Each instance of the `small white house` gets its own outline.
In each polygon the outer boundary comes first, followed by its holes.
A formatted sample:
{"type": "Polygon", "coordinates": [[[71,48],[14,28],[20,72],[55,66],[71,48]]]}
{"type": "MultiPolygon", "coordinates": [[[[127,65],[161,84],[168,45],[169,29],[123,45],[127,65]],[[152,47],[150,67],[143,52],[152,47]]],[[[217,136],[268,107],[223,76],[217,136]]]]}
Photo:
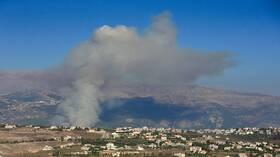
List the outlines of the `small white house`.
{"type": "Polygon", "coordinates": [[[116,150],[116,145],[115,147],[114,143],[107,143],[106,146],[107,150],[116,150]]]}
{"type": "Polygon", "coordinates": [[[143,147],[139,146],[137,148],[138,151],[143,151],[145,149],[143,147]]]}
{"type": "Polygon", "coordinates": [[[118,133],[114,132],[111,134],[113,137],[114,138],[119,138],[120,136],[118,133]]]}
{"type": "Polygon", "coordinates": [[[16,128],[16,125],[12,125],[6,124],[5,127],[7,129],[11,129],[16,128]]]}
{"type": "Polygon", "coordinates": [[[41,150],[46,151],[50,151],[54,149],[52,146],[49,146],[47,145],[41,150]]]}
{"type": "Polygon", "coordinates": [[[51,125],[50,130],[55,130],[59,128],[56,126],[52,126],[51,125]]]}
{"type": "Polygon", "coordinates": [[[185,157],[185,154],[183,153],[177,153],[173,154],[175,157],[185,157]]]}

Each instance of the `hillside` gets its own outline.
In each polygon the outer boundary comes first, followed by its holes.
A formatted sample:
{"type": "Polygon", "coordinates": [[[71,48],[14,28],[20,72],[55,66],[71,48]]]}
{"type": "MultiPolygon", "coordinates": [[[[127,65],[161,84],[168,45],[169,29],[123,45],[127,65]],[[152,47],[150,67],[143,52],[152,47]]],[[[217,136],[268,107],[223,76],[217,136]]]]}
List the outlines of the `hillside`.
{"type": "MultiPolygon", "coordinates": [[[[233,91],[203,87],[195,85],[187,85],[181,86],[177,85],[175,86],[126,86],[118,87],[119,90],[117,96],[101,104],[103,109],[100,118],[100,122],[96,125],[104,127],[131,126],[145,126],[189,128],[244,127],[259,127],[280,126],[280,97],[248,93],[241,93],[233,91]]],[[[61,111],[57,109],[58,105],[63,99],[57,92],[46,90],[29,90],[27,91],[11,93],[0,96],[0,122],[13,122],[23,124],[48,124],[52,123],[53,117],[58,116],[63,117],[61,111]]],[[[63,124],[68,121],[62,121],[63,124]]]]}

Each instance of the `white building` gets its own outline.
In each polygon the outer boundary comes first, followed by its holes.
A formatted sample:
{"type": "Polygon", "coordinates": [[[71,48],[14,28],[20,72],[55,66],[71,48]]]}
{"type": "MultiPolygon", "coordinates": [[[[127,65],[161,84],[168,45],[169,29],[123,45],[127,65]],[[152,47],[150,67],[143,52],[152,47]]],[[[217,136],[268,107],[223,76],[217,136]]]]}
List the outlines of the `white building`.
{"type": "Polygon", "coordinates": [[[191,152],[196,153],[202,151],[202,148],[198,146],[191,146],[190,149],[191,152]]]}
{"type": "Polygon", "coordinates": [[[52,146],[49,146],[47,145],[41,150],[46,151],[50,151],[54,149],[52,146]]]}
{"type": "Polygon", "coordinates": [[[12,125],[6,124],[5,127],[7,129],[11,129],[16,128],[16,125],[12,125]]]}
{"type": "Polygon", "coordinates": [[[50,130],[55,130],[59,128],[56,126],[52,126],[51,125],[50,130]]]}
{"type": "Polygon", "coordinates": [[[212,151],[217,150],[219,146],[214,144],[210,144],[209,147],[210,150],[212,151]]]}
{"type": "Polygon", "coordinates": [[[111,134],[113,137],[114,138],[119,138],[120,136],[118,133],[114,132],[111,134]]]}
{"type": "Polygon", "coordinates": [[[106,146],[107,150],[116,150],[116,145],[115,147],[114,143],[107,143],[106,146]]]}
{"type": "Polygon", "coordinates": [[[143,147],[139,146],[137,148],[138,151],[143,151],[145,149],[143,147]]]}
{"type": "Polygon", "coordinates": [[[177,153],[173,154],[175,157],[185,157],[185,154],[183,153],[177,153]]]}

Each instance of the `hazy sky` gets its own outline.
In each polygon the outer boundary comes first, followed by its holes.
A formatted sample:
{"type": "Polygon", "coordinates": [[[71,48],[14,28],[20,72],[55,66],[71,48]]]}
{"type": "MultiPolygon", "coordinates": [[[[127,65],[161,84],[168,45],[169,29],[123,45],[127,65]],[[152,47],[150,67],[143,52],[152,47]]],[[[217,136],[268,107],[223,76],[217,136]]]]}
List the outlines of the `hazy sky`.
{"type": "Polygon", "coordinates": [[[210,86],[271,94],[280,95],[280,2],[276,0],[213,0],[209,1],[203,0],[154,0],[128,1],[84,0],[80,1],[76,0],[61,0],[57,1],[53,0],[0,0],[0,69],[4,70],[35,69],[44,69],[53,66],[62,62],[69,50],[79,43],[87,39],[91,36],[93,30],[105,24],[110,25],[115,25],[120,24],[137,27],[140,32],[150,23],[151,17],[163,11],[167,10],[171,12],[178,31],[178,39],[181,47],[194,48],[209,51],[228,51],[233,53],[233,57],[238,63],[236,66],[226,71],[224,75],[210,78],[205,78],[199,81],[202,84],[210,86]]]}

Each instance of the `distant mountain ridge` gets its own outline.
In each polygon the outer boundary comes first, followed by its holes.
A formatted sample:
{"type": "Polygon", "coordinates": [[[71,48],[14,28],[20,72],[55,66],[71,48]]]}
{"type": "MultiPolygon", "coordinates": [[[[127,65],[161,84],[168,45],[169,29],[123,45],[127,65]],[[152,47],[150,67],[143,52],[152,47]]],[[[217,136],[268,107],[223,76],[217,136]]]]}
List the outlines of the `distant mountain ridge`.
{"type": "MultiPolygon", "coordinates": [[[[114,101],[102,102],[101,106],[103,109],[100,116],[100,120],[97,126],[104,127],[131,126],[147,126],[166,127],[193,128],[250,127],[267,127],[271,126],[280,127],[280,97],[259,94],[243,93],[227,90],[204,87],[196,85],[181,85],[149,86],[140,85],[138,86],[124,86],[118,87],[118,95],[113,97],[114,101]]],[[[19,92],[14,92],[0,96],[0,122],[13,122],[23,124],[50,124],[53,117],[57,115],[61,115],[61,113],[57,108],[58,104],[64,99],[57,92],[47,89],[42,90],[30,90],[19,92]]]]}
{"type": "Polygon", "coordinates": [[[124,87],[120,90],[122,90],[124,94],[125,92],[127,97],[152,97],[156,100],[160,102],[175,104],[186,105],[195,105],[204,103],[209,104],[214,103],[219,104],[226,107],[255,107],[263,103],[267,103],[275,105],[280,105],[280,97],[253,93],[244,93],[228,90],[212,88],[204,87],[196,85],[176,85],[174,86],[156,86],[152,87],[146,86],[124,87]]]}

